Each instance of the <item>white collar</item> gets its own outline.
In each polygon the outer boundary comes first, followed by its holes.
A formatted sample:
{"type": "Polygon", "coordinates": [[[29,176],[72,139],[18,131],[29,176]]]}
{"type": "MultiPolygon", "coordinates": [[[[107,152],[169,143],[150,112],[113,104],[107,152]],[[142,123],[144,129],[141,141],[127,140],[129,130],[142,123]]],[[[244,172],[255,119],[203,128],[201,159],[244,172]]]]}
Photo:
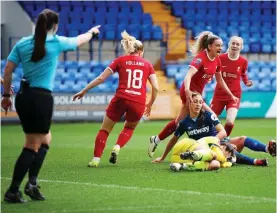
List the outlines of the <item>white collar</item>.
{"type": "Polygon", "coordinates": [[[214,61],[215,59],[216,58],[212,59],[210,58],[208,54],[207,49],[205,49],[206,54],[208,58],[210,61],[214,61]]]}
{"type": "Polygon", "coordinates": [[[230,60],[234,61],[239,60],[237,59],[241,56],[240,55],[239,53],[238,56],[234,59],[231,58],[229,54],[229,53],[228,51],[227,55],[230,60]]]}

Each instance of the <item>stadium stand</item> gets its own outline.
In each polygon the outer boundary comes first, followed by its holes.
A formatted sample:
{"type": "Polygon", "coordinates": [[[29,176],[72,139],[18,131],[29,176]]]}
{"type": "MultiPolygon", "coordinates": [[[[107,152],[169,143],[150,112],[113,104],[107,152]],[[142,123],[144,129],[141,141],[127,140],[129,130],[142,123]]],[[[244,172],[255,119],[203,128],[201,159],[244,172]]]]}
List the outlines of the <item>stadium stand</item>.
{"type": "MultiPolygon", "coordinates": [[[[220,36],[223,40],[226,46],[229,38],[233,35],[238,35],[244,38],[244,46],[243,53],[266,54],[271,54],[276,53],[276,1],[231,1],[227,2],[219,1],[163,1],[163,5],[167,7],[175,17],[180,18],[183,28],[192,32],[193,37],[203,30],[209,30],[220,36]]],[[[19,1],[19,3],[30,17],[34,21],[40,11],[47,7],[60,13],[60,20],[58,34],[68,36],[75,36],[81,32],[85,32],[93,25],[102,24],[100,40],[114,41],[118,41],[121,37],[120,33],[126,29],[131,34],[143,41],[149,41],[153,40],[160,41],[163,37],[162,27],[154,24],[153,19],[150,13],[146,13],[140,2],[136,1],[36,1],[19,1]]],[[[67,92],[72,93],[78,91],[99,74],[112,61],[60,61],[57,70],[54,92],[67,92]]],[[[243,91],[276,91],[276,62],[249,61],[248,77],[253,80],[255,84],[251,89],[242,84],[243,91]]],[[[165,64],[164,69],[167,77],[174,80],[177,90],[181,85],[188,68],[188,63],[176,64],[165,64]]],[[[113,75],[102,85],[89,92],[115,92],[118,81],[118,75],[113,75]]],[[[22,68],[19,66],[15,71],[13,75],[13,83],[16,93],[19,88],[19,81],[22,77],[22,68]]],[[[215,82],[213,81],[206,86],[206,91],[212,91],[215,86],[215,82]]],[[[2,59],[1,64],[1,75],[3,75],[3,71],[6,61],[2,59]]]]}
{"type": "Polygon", "coordinates": [[[258,53],[276,53],[276,1],[231,1],[227,2],[221,1],[204,1],[199,2],[193,1],[164,1],[165,4],[171,7],[171,13],[182,19],[182,26],[188,30],[192,31],[194,37],[204,30],[209,30],[220,36],[226,44],[228,42],[228,38],[234,35],[238,35],[244,38],[244,48],[243,52],[258,53]]]}
{"type": "Polygon", "coordinates": [[[60,20],[58,34],[66,36],[75,36],[82,32],[86,32],[93,25],[104,25],[101,30],[100,39],[109,40],[119,40],[122,29],[127,29],[128,32],[141,40],[160,40],[162,37],[162,32],[161,27],[157,25],[153,25],[151,15],[143,12],[140,2],[136,1],[123,2],[117,1],[112,2],[108,1],[40,1],[42,2],[35,1],[18,1],[34,22],[41,9],[47,8],[52,9],[59,12],[60,20]]]}
{"type": "MultiPolygon", "coordinates": [[[[244,91],[276,91],[276,62],[274,61],[269,62],[255,61],[251,61],[253,62],[249,62],[248,71],[248,78],[254,81],[254,86],[250,88],[246,87],[242,85],[243,92],[244,91]]],[[[185,75],[188,70],[188,64],[168,64],[166,67],[166,75],[171,78],[173,78],[176,86],[179,89],[184,79],[185,75]]],[[[211,83],[206,86],[206,91],[213,91],[213,90],[215,86],[215,78],[211,83]]]]}

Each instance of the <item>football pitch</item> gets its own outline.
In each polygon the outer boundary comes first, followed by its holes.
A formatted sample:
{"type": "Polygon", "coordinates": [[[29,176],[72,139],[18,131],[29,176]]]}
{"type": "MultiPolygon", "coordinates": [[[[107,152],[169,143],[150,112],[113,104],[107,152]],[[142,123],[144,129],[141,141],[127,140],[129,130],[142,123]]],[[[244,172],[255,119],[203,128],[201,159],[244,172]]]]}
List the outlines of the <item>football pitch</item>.
{"type": "MultiPolygon", "coordinates": [[[[52,143],[39,177],[41,189],[46,198],[43,202],[33,202],[25,195],[28,201],[26,204],[8,204],[3,201],[3,195],[9,185],[15,161],[21,151],[25,139],[20,125],[2,126],[1,179],[1,207],[2,213],[60,213],[118,212],[167,213],[177,212],[200,213],[276,213],[276,159],[264,153],[250,151],[246,147],[242,152],[250,156],[260,158],[269,157],[269,167],[258,167],[243,165],[237,165],[231,168],[208,172],[180,172],[176,173],[169,171],[169,158],[162,164],[152,164],[147,154],[147,148],[150,136],[158,133],[167,121],[151,122],[140,123],[129,143],[121,150],[117,164],[113,165],[108,162],[110,152],[124,124],[118,123],[109,137],[99,168],[88,168],[87,163],[91,160],[94,144],[94,139],[100,127],[100,123],[53,124],[51,129],[53,138],[52,143]]],[[[271,139],[276,138],[276,120],[237,120],[232,136],[246,135],[267,143],[271,139]]],[[[165,148],[168,140],[159,145],[155,157],[159,156],[165,148]]],[[[21,187],[22,192],[26,181],[25,179],[21,187]]]]}

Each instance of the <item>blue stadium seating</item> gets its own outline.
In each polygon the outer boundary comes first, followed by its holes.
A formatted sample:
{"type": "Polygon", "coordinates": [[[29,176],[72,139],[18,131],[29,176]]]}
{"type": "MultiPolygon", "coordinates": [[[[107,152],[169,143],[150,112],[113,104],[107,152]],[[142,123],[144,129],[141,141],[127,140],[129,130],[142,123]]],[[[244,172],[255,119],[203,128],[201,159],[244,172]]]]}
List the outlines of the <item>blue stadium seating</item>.
{"type": "Polygon", "coordinates": [[[60,13],[60,20],[58,34],[72,37],[88,30],[94,25],[102,25],[102,29],[99,39],[112,40],[117,40],[121,39],[120,33],[124,30],[128,30],[137,38],[143,40],[158,40],[162,39],[162,31],[159,26],[153,25],[151,15],[143,12],[140,2],[136,1],[122,1],[118,2],[102,1],[74,1],[66,2],[62,1],[56,2],[34,1],[30,2],[26,1],[19,1],[19,2],[34,22],[39,12],[46,8],[50,8],[60,13]],[[149,25],[148,31],[144,33],[145,28],[144,25],[149,25]],[[124,28],[121,26],[124,25],[124,28]]]}
{"type": "Polygon", "coordinates": [[[238,35],[242,37],[247,46],[243,51],[244,53],[248,52],[255,53],[276,53],[276,9],[276,1],[206,1],[202,2],[192,1],[164,1],[165,4],[171,6],[171,10],[174,15],[182,19],[182,26],[188,29],[192,30],[194,37],[204,30],[209,30],[217,34],[225,32],[225,34],[220,34],[225,44],[230,36],[234,35],[238,35]],[[217,21],[217,25],[212,24],[217,21]],[[249,36],[248,32],[252,32],[249,36]]]}
{"type": "MultiPolygon", "coordinates": [[[[64,92],[71,93],[76,92],[85,87],[89,82],[97,77],[111,62],[110,59],[102,62],[93,61],[89,62],[83,61],[76,62],[72,61],[59,62],[56,72],[54,87],[54,92],[64,92]]],[[[250,88],[246,87],[242,82],[242,87],[243,91],[276,91],[276,62],[274,61],[267,62],[257,61],[251,61],[248,65],[248,78],[254,81],[254,86],[250,88]]],[[[189,68],[189,62],[179,64],[170,64],[166,65],[166,73],[167,77],[175,79],[177,89],[179,89],[184,79],[185,75],[189,68]]],[[[119,74],[115,73],[106,80],[102,85],[91,90],[90,92],[115,92],[118,84],[118,75],[119,74]]],[[[21,64],[16,68],[13,74],[13,84],[16,92],[18,92],[20,79],[21,79],[23,74],[21,64]]],[[[213,91],[215,86],[215,79],[211,83],[206,85],[206,91],[213,91]]],[[[6,60],[1,60],[1,73],[3,76],[3,71],[6,60]]]]}
{"type": "MultiPolygon", "coordinates": [[[[250,88],[246,87],[243,83],[242,86],[243,91],[276,91],[276,86],[274,86],[274,81],[276,81],[276,61],[266,62],[252,61],[254,62],[249,62],[248,67],[248,78],[254,81],[254,84],[258,84],[250,88]]],[[[179,89],[189,68],[188,64],[184,64],[170,64],[166,65],[166,73],[167,77],[175,79],[176,87],[179,89]]],[[[214,89],[215,83],[214,78],[211,83],[207,85],[205,90],[208,91],[213,91],[214,89]]]]}

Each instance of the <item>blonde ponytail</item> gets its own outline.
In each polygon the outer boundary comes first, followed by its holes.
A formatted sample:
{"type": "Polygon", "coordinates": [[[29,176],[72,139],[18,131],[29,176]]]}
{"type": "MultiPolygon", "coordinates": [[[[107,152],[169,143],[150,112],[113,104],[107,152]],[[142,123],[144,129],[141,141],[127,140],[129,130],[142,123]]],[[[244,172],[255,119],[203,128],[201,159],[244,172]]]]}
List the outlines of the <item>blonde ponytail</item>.
{"type": "Polygon", "coordinates": [[[126,30],[121,33],[122,38],[121,42],[121,46],[122,44],[124,50],[126,54],[129,54],[134,53],[140,50],[143,51],[143,45],[141,41],[137,40],[136,39],[136,38],[130,35],[126,32],[126,30]]]}

